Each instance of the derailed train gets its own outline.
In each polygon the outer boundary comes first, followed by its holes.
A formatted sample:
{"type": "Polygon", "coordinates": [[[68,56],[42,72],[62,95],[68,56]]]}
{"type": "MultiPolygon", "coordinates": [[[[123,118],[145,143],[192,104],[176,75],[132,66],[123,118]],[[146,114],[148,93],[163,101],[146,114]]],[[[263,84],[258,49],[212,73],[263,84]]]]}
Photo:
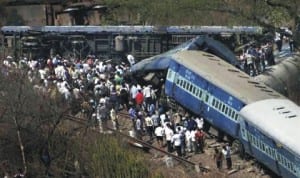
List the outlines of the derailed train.
{"type": "MultiPolygon", "coordinates": [[[[297,105],[282,95],[263,84],[256,81],[238,69],[227,63],[220,58],[212,54],[200,51],[188,50],[183,50],[172,53],[168,53],[161,57],[169,60],[164,60],[165,70],[148,72],[159,76],[164,82],[164,93],[169,97],[175,100],[181,105],[195,114],[203,116],[206,122],[234,139],[239,141],[240,145],[240,151],[251,155],[279,176],[286,177],[300,177],[300,146],[298,141],[300,133],[298,127],[300,123],[300,109],[297,105]]],[[[133,71],[137,72],[133,66],[133,71]]],[[[156,65],[160,65],[158,61],[156,65]]]]}
{"type": "Polygon", "coordinates": [[[202,34],[208,34],[221,41],[229,46],[233,46],[239,43],[245,43],[259,36],[263,33],[263,29],[260,27],[235,26],[231,27],[221,26],[121,26],[36,26],[4,26],[0,29],[3,35],[3,40],[4,49],[10,50],[16,58],[21,56],[25,56],[31,58],[44,57],[48,57],[50,53],[56,53],[66,57],[71,56],[71,57],[82,58],[88,54],[92,54],[100,58],[120,59],[130,52],[136,59],[142,59],[163,53],[188,40],[202,34]]]}
{"type": "Polygon", "coordinates": [[[298,54],[294,54],[288,57],[287,57],[280,62],[280,63],[269,68],[263,73],[255,77],[255,80],[264,83],[278,92],[286,96],[293,101],[299,105],[300,105],[300,55],[298,54]]]}

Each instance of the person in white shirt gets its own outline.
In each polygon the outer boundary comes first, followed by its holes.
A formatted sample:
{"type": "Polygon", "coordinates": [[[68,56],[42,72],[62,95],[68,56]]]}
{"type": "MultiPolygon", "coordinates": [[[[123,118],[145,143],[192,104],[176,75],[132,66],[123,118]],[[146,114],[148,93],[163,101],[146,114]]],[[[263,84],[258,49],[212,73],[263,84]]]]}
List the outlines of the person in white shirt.
{"type": "Polygon", "coordinates": [[[195,139],[196,129],[194,129],[190,131],[191,136],[190,134],[191,146],[192,149],[191,152],[195,152],[197,147],[196,138],[195,139]]]}
{"type": "Polygon", "coordinates": [[[201,118],[197,117],[195,120],[197,124],[197,126],[199,129],[203,129],[204,122],[202,116],[201,118]]]}
{"type": "Polygon", "coordinates": [[[173,130],[171,128],[169,122],[166,126],[165,131],[165,136],[167,144],[167,150],[168,152],[172,152],[172,138],[174,134],[173,130]]]}
{"type": "Polygon", "coordinates": [[[151,103],[152,98],[151,95],[151,88],[149,84],[147,87],[146,85],[143,89],[143,91],[142,91],[145,98],[145,102],[147,111],[151,110],[150,109],[149,107],[151,103]]]}
{"type": "Polygon", "coordinates": [[[153,121],[149,114],[148,114],[146,118],[145,119],[145,123],[147,132],[151,140],[153,136],[153,121]]]}
{"type": "Polygon", "coordinates": [[[190,130],[186,130],[185,133],[186,147],[188,152],[191,152],[193,150],[192,145],[192,138],[191,131],[190,130]]]}
{"type": "Polygon", "coordinates": [[[176,133],[172,136],[172,138],[171,142],[172,142],[176,150],[177,156],[182,156],[181,147],[181,143],[182,145],[181,140],[182,142],[181,138],[181,134],[178,132],[176,133]]]}
{"type": "Polygon", "coordinates": [[[231,152],[230,146],[228,145],[225,146],[225,144],[222,149],[222,152],[226,160],[227,169],[229,169],[229,171],[232,167],[231,152]]]}
{"type": "Polygon", "coordinates": [[[156,128],[155,130],[155,134],[157,141],[158,145],[161,147],[163,147],[163,141],[164,131],[163,127],[159,124],[156,128]]]}
{"type": "Polygon", "coordinates": [[[135,104],[135,98],[138,92],[138,89],[136,85],[134,84],[133,84],[130,89],[130,93],[132,102],[135,104]]]}
{"type": "Polygon", "coordinates": [[[133,66],[135,63],[135,59],[133,55],[129,54],[127,56],[128,63],[129,61],[130,66],[133,66]]]}

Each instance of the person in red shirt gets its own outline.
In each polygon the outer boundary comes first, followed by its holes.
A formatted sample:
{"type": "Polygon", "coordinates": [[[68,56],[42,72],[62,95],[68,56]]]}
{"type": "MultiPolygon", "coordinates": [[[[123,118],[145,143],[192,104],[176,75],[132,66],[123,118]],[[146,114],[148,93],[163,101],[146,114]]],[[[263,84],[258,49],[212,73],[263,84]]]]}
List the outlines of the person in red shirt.
{"type": "Polygon", "coordinates": [[[201,151],[199,152],[204,153],[204,145],[205,133],[202,131],[203,130],[198,128],[195,134],[196,144],[197,142],[197,148],[196,152],[197,152],[201,151]]]}
{"type": "Polygon", "coordinates": [[[140,89],[139,89],[137,94],[136,95],[135,100],[138,107],[139,105],[139,108],[141,108],[144,100],[144,96],[140,89]]]}

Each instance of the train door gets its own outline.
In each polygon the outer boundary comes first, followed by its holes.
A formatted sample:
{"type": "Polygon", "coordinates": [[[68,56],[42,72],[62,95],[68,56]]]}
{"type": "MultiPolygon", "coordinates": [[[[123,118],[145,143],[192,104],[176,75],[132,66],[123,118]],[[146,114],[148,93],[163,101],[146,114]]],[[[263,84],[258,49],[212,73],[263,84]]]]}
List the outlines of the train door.
{"type": "Polygon", "coordinates": [[[168,96],[173,98],[174,96],[174,91],[179,79],[179,77],[177,71],[179,67],[177,63],[172,63],[174,64],[170,64],[170,66],[168,70],[165,82],[165,94],[168,96]]]}
{"type": "Polygon", "coordinates": [[[242,118],[244,117],[239,116],[240,125],[239,134],[239,152],[241,157],[244,157],[244,153],[246,152],[250,154],[251,156],[252,154],[251,145],[248,139],[247,129],[248,127],[248,123],[242,118]]]}

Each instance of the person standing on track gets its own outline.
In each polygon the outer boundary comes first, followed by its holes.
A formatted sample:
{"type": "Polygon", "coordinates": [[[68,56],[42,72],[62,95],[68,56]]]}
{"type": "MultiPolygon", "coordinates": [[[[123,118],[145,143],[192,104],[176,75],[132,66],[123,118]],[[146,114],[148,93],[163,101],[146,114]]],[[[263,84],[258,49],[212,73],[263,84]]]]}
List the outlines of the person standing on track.
{"type": "Polygon", "coordinates": [[[216,163],[217,168],[220,170],[222,169],[223,156],[221,151],[217,148],[215,148],[214,159],[216,163]]]}
{"type": "Polygon", "coordinates": [[[229,169],[229,171],[232,167],[231,152],[230,146],[228,145],[225,146],[224,144],[222,151],[223,154],[226,160],[227,169],[229,169]]]}
{"type": "Polygon", "coordinates": [[[155,134],[157,142],[160,147],[163,147],[163,142],[164,130],[162,126],[160,125],[162,124],[158,124],[158,125],[155,129],[155,134]]]}

